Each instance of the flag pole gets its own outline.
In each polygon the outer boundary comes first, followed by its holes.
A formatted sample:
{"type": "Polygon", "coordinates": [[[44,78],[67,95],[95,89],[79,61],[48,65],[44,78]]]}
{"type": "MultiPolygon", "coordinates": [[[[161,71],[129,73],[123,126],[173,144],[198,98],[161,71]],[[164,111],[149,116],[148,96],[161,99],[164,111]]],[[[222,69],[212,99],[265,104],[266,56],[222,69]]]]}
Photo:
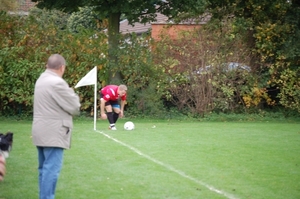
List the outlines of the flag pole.
{"type": "Polygon", "coordinates": [[[96,130],[97,111],[97,66],[95,66],[92,70],[87,73],[76,85],[75,88],[77,88],[83,86],[94,85],[94,130],[96,130]]]}
{"type": "Polygon", "coordinates": [[[95,76],[94,92],[94,130],[96,130],[97,113],[97,66],[95,66],[96,73],[95,74],[96,78],[95,76]]]}

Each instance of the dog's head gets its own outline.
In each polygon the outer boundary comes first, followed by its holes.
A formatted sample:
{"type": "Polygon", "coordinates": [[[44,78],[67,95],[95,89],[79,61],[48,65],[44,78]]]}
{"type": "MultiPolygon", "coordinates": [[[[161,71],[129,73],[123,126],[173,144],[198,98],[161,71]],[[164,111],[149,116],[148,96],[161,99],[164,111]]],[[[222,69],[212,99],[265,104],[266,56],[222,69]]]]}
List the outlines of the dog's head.
{"type": "Polygon", "coordinates": [[[13,140],[13,134],[12,132],[8,132],[5,134],[0,133],[0,149],[1,151],[5,151],[10,152],[12,148],[13,140]]]}

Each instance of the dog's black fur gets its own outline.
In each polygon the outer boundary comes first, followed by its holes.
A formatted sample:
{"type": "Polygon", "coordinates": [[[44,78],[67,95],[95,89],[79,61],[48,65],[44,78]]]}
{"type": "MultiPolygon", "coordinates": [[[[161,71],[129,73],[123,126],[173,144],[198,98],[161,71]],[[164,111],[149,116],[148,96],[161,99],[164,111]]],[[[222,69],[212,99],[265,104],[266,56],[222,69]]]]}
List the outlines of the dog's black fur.
{"type": "Polygon", "coordinates": [[[11,132],[7,132],[6,134],[0,133],[0,153],[7,152],[5,153],[9,153],[12,149],[13,139],[13,133],[11,132]]]}

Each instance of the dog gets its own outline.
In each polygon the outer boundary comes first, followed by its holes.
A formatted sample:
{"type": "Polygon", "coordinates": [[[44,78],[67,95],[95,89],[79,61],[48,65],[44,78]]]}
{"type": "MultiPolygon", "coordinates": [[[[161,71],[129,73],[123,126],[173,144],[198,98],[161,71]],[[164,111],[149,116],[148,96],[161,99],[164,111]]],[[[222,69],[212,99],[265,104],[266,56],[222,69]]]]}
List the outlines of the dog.
{"type": "Polygon", "coordinates": [[[9,157],[9,154],[12,149],[13,139],[13,133],[11,132],[7,132],[6,134],[0,133],[0,154],[2,154],[5,158],[9,157]]]}

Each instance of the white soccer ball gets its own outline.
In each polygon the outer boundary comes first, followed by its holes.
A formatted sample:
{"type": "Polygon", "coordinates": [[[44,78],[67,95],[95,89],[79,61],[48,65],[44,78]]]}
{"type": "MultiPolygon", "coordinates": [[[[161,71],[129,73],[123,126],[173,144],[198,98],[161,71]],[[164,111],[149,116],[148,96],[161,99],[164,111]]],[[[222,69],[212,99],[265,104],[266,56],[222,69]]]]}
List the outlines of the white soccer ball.
{"type": "Polygon", "coordinates": [[[124,125],[124,129],[127,130],[133,130],[135,127],[134,123],[130,121],[126,122],[124,125]]]}

